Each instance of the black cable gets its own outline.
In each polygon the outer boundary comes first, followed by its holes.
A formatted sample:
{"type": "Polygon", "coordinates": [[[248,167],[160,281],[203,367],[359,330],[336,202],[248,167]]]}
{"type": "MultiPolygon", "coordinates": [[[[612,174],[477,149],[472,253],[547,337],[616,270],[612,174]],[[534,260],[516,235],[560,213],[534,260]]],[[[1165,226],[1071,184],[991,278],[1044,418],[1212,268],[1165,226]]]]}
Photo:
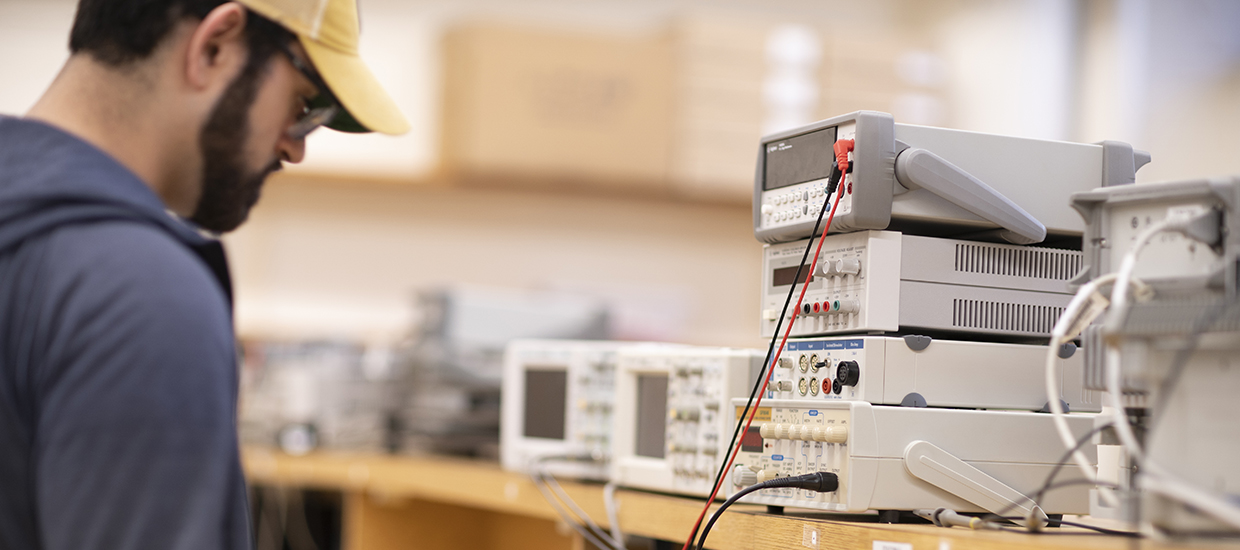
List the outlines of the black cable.
{"type": "MultiPolygon", "coordinates": [[[[1022,496],[1038,505],[1045,493],[1054,488],[1081,484],[1080,481],[1095,483],[1089,480],[1074,480],[1068,483],[1059,485],[1053,485],[1054,479],[1062,468],[1066,465],[1073,454],[1078,450],[1096,434],[1102,430],[1112,426],[1111,424],[1104,424],[1093,429],[1078,439],[1073,447],[1062,455],[1043,484],[1036,493],[1034,497],[1030,497],[1022,493],[1022,496]]],[[[990,515],[997,518],[1015,509],[1020,504],[1011,504],[998,512],[990,515]]]]}
{"type": "MultiPolygon", "coordinates": [[[[1058,520],[1059,524],[1095,531],[1102,534],[1114,536],[1118,536],[1140,538],[1141,534],[1137,532],[1118,530],[1095,526],[1083,523],[1063,520],[1058,520]]],[[[1001,516],[996,518],[1010,521],[1027,519],[1018,516],[1002,517],[1001,516]]]]}
{"type": "Polygon", "coordinates": [[[794,488],[819,492],[831,492],[838,489],[838,475],[824,471],[797,476],[776,478],[755,484],[745,488],[728,498],[712,516],[702,531],[700,540],[696,546],[697,550],[703,550],[708,535],[713,526],[725,510],[741,498],[756,491],[769,488],[794,488]]]}
{"type": "MultiPolygon", "coordinates": [[[[588,529],[596,535],[599,542],[596,546],[600,548],[608,548],[614,545],[604,545],[601,541],[612,541],[610,533],[604,532],[563,490],[550,472],[546,471],[542,465],[547,462],[553,461],[562,462],[580,462],[599,463],[603,461],[590,454],[583,454],[573,455],[546,455],[536,458],[532,465],[534,472],[530,474],[537,488],[544,497],[561,516],[567,522],[573,524],[574,529],[588,529]],[[566,510],[550,499],[552,496],[576,515],[576,519],[569,515],[566,510]],[[561,495],[555,495],[557,488],[561,495]]],[[[591,536],[591,542],[595,543],[595,539],[591,536]]],[[[588,535],[578,530],[579,534],[588,535]]]]}
{"type": "Polygon", "coordinates": [[[1116,529],[1099,528],[1100,526],[1077,522],[1065,522],[1061,518],[1058,523],[1065,525],[1074,526],[1074,528],[1087,529],[1106,535],[1117,536],[1132,536],[1132,538],[1139,539],[1141,538],[1141,533],[1136,533],[1136,531],[1123,531],[1116,529]]]}
{"type": "Polygon", "coordinates": [[[1036,503],[1040,502],[1046,491],[1048,491],[1060,470],[1066,465],[1073,454],[1091,440],[1093,436],[1105,429],[1114,426],[1111,424],[1104,424],[1093,429],[1077,440],[1076,444],[1059,459],[1041,488],[1037,491],[1032,499],[1036,503]]]}
{"type": "MultiPolygon", "coordinates": [[[[1112,426],[1112,424],[1104,424],[1093,429],[1078,439],[1075,445],[1060,458],[1046,480],[1032,498],[1021,494],[1039,506],[1045,493],[1058,488],[1086,484],[1117,489],[1121,488],[1112,484],[1085,479],[1076,479],[1058,483],[1053,482],[1059,471],[1067,464],[1071,456],[1097,433],[1112,426]]],[[[1140,537],[1140,533],[1109,529],[1060,520],[1059,523],[1093,530],[1104,534],[1121,536],[1140,537]]],[[[1025,520],[1029,518],[1017,517],[1007,517],[1003,515],[1014,509],[1018,504],[1011,504],[995,514],[986,514],[980,517],[985,520],[1001,519],[1008,520],[1025,520]]]]}
{"type": "MultiPolygon", "coordinates": [[[[787,313],[798,284],[802,282],[802,270],[809,255],[825,214],[830,208],[832,196],[837,190],[843,175],[839,169],[837,160],[833,160],[824,202],[820,211],[791,285],[764,360],[763,367],[755,382],[745,406],[741,413],[729,443],[723,456],[723,461],[711,487],[718,487],[726,473],[732,449],[736,444],[752,404],[756,398],[764,380],[769,376],[768,372],[775,367],[770,364],[773,357],[776,344],[779,340],[779,333],[786,318],[787,313]]],[[[687,540],[692,541],[699,534],[696,527],[687,540]]]]}
{"type": "MultiPolygon", "coordinates": [[[[1048,492],[1055,489],[1072,486],[1083,485],[1091,485],[1099,487],[1103,487],[1116,490],[1121,489],[1117,485],[1106,482],[1096,482],[1091,480],[1080,478],[1052,484],[1043,488],[1044,491],[1048,492]]],[[[1013,519],[1026,520],[1030,518],[1013,516],[1010,517],[1001,515],[1013,510],[1017,505],[1010,505],[997,514],[993,513],[989,513],[981,515],[981,519],[990,521],[998,519],[1009,520],[1013,519]]],[[[1026,494],[1022,496],[1029,498],[1026,494]]]]}
{"type": "Polygon", "coordinates": [[[569,514],[557,501],[557,500],[551,492],[549,487],[544,487],[539,473],[531,476],[535,482],[535,486],[554,510],[566,523],[571,528],[589,542],[598,548],[603,549],[613,548],[596,537],[585,527],[581,525],[575,520],[569,514]]]}

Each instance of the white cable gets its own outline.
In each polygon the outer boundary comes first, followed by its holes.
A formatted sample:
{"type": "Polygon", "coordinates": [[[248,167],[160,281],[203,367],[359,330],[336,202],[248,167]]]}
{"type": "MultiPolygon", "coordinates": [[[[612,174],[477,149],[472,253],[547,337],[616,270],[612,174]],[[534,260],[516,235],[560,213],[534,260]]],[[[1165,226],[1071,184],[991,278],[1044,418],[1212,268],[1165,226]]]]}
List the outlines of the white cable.
{"type": "Polygon", "coordinates": [[[1179,218],[1167,218],[1151,226],[1137,236],[1133,244],[1123,258],[1111,295],[1112,318],[1119,318],[1126,313],[1128,298],[1128,287],[1132,278],[1137,258],[1140,252],[1156,234],[1174,228],[1182,228],[1187,220],[1179,218]]]}
{"type": "MultiPolygon", "coordinates": [[[[1066,449],[1077,448],[1077,442],[1067,422],[1061,401],[1061,390],[1056,383],[1056,360],[1060,346],[1067,340],[1066,335],[1071,325],[1075,321],[1080,309],[1099,287],[1115,280],[1114,275],[1108,274],[1084,285],[1073,298],[1053,328],[1046,356],[1045,371],[1045,379],[1048,404],[1056,429],[1066,449]]],[[[1072,454],[1072,458],[1086,479],[1096,484],[1098,480],[1096,469],[1080,450],[1076,449],[1072,454]]],[[[1111,491],[1099,491],[1110,506],[1119,507],[1119,501],[1111,491]]]]}
{"type": "MultiPolygon", "coordinates": [[[[1142,488],[1176,500],[1214,517],[1236,529],[1240,529],[1240,507],[1180,480],[1145,456],[1131,428],[1123,407],[1119,349],[1108,343],[1105,368],[1107,393],[1114,404],[1113,414],[1115,427],[1122,444],[1139,466],[1142,477],[1142,488]]],[[[1164,231],[1184,228],[1192,219],[1170,218],[1150,227],[1139,235],[1123,259],[1111,297],[1113,318],[1121,319],[1127,307],[1127,292],[1139,253],[1155,235],[1164,231]]]]}
{"type": "Polygon", "coordinates": [[[616,497],[617,484],[614,482],[608,482],[604,488],[604,503],[611,531],[612,538],[616,541],[625,541],[618,519],[618,513],[619,503],[616,497]]]}
{"type": "Polygon", "coordinates": [[[620,550],[600,540],[596,537],[569,515],[557,501],[548,488],[544,487],[543,481],[539,474],[536,473],[531,475],[536,487],[542,494],[545,500],[552,506],[554,510],[566,524],[589,542],[598,548],[616,550],[620,550]]]}
{"type": "MultiPolygon", "coordinates": [[[[1122,444],[1136,463],[1143,462],[1144,454],[1130,425],[1123,404],[1119,352],[1112,343],[1107,343],[1104,369],[1107,392],[1112,402],[1111,412],[1116,431],[1122,444]]],[[[1168,218],[1150,226],[1138,235],[1122,260],[1111,295],[1111,319],[1120,319],[1126,313],[1130,282],[1134,271],[1137,258],[1140,252],[1155,235],[1182,224],[1179,218],[1168,218]]]]}
{"type": "Polygon", "coordinates": [[[581,535],[597,547],[606,550],[625,550],[622,538],[615,538],[604,531],[582,510],[575,503],[546,469],[545,461],[565,457],[545,456],[532,459],[529,464],[530,475],[536,487],[560,518],[581,535]],[[561,502],[571,508],[581,520],[576,519],[562,506],[561,502]],[[588,523],[589,529],[583,526],[581,522],[588,523]],[[558,492],[559,498],[552,492],[558,492]]]}
{"type": "Polygon", "coordinates": [[[559,496],[560,500],[576,514],[588,527],[593,532],[613,547],[625,548],[622,539],[615,539],[594,522],[586,512],[580,508],[570,496],[564,491],[562,487],[550,472],[544,470],[543,475],[544,480],[559,496]]]}

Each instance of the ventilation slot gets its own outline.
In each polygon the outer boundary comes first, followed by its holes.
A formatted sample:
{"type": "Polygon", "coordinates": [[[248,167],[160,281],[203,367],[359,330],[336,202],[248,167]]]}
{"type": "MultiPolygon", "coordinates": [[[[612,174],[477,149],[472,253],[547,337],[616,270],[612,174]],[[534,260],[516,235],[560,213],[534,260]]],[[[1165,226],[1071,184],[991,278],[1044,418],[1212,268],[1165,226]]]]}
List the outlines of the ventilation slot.
{"type": "Polygon", "coordinates": [[[1082,256],[1081,252],[1033,248],[1007,247],[982,244],[957,244],[955,252],[955,270],[959,272],[1068,281],[1080,271],[1082,263],[1082,256]]]}
{"type": "Polygon", "coordinates": [[[966,328],[1040,334],[1049,335],[1055,323],[1063,311],[1063,307],[961,299],[954,299],[953,304],[953,313],[952,326],[960,328],[966,328]]]}

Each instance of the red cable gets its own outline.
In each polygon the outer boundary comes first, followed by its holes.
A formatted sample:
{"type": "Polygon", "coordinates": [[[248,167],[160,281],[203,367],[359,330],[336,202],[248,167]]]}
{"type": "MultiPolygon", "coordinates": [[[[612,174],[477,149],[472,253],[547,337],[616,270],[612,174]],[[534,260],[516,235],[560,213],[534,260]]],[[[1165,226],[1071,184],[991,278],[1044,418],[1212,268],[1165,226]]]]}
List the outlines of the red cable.
{"type": "MultiPolygon", "coordinates": [[[[814,257],[810,264],[811,268],[794,307],[785,332],[770,364],[770,368],[755,402],[749,413],[744,429],[740,432],[742,439],[748,431],[768,386],[770,380],[793,326],[809,284],[813,278],[813,267],[817,264],[822,245],[829,231],[833,217],[840,201],[847,178],[844,167],[840,172],[845,174],[841,178],[834,202],[825,227],[816,247],[814,257]]],[[[727,479],[741,446],[737,444],[732,451],[723,475],[706,501],[706,505],[697,519],[691,532],[696,533],[720,489],[727,479]]],[[[694,540],[688,540],[681,550],[689,550],[694,540]]],[[[850,142],[846,145],[848,151],[852,149],[852,140],[845,140],[850,142]]],[[[837,141],[836,150],[838,156],[840,145],[837,141]]],[[[846,159],[842,166],[847,167],[846,159]]],[[[847,150],[843,154],[847,159],[847,150]]]]}

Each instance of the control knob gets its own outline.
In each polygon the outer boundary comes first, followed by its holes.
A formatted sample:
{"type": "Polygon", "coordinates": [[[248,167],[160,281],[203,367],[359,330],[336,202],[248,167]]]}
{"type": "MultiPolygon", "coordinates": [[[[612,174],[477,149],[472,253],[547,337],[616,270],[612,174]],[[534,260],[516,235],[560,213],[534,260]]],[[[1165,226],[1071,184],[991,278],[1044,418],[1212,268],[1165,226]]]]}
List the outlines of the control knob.
{"type": "Polygon", "coordinates": [[[813,429],[813,441],[829,443],[843,443],[847,441],[848,431],[847,427],[843,426],[820,426],[813,429]]]}
{"type": "Polygon", "coordinates": [[[792,425],[788,425],[778,424],[776,431],[775,438],[783,440],[793,439],[792,435],[796,426],[792,425]]]}
{"type": "Polygon", "coordinates": [[[733,483],[738,486],[747,487],[757,483],[757,473],[744,465],[736,465],[733,472],[733,483]]]}
{"type": "Polygon", "coordinates": [[[855,258],[846,258],[835,261],[835,270],[842,275],[858,275],[861,269],[861,264],[859,259],[855,258]]]}
{"type": "Polygon", "coordinates": [[[767,422],[760,425],[759,432],[762,438],[767,439],[773,439],[775,435],[778,424],[772,423],[767,422]]]}

